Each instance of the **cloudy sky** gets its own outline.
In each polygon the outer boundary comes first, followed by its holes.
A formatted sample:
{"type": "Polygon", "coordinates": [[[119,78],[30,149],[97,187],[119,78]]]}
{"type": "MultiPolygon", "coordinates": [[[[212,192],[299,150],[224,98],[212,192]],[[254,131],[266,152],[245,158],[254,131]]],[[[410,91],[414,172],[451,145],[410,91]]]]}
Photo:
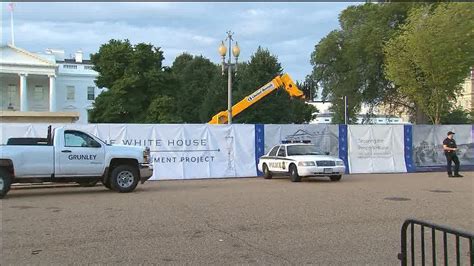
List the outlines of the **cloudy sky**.
{"type": "MultiPolygon", "coordinates": [[[[126,3],[122,2],[110,3],[25,3],[15,3],[14,16],[15,42],[16,46],[35,52],[43,52],[47,48],[65,49],[67,56],[81,48],[87,55],[98,51],[100,45],[111,39],[129,39],[132,43],[145,42],[163,48],[166,65],[170,65],[176,56],[184,52],[204,56],[216,63],[220,61],[217,48],[221,40],[225,38],[227,29],[233,31],[241,49],[240,60],[246,61],[256,50],[259,45],[270,50],[273,54],[277,55],[285,71],[291,74],[295,80],[303,80],[305,76],[311,72],[310,55],[318,41],[332,30],[338,28],[338,14],[349,5],[359,4],[346,2],[326,3],[167,3],[162,2],[146,3],[126,3]]],[[[6,3],[2,3],[2,45],[10,42],[10,16],[6,3]]]]}

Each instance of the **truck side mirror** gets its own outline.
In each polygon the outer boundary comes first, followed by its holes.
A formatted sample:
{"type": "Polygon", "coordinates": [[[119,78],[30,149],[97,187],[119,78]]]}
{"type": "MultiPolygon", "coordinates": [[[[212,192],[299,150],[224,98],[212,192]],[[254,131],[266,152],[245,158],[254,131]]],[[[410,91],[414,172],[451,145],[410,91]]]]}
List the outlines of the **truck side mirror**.
{"type": "Polygon", "coordinates": [[[47,131],[47,143],[48,145],[52,145],[52,127],[53,126],[49,125],[47,131]]]}
{"type": "Polygon", "coordinates": [[[94,140],[91,140],[88,144],[87,146],[95,148],[100,148],[101,146],[102,145],[94,140]]]}

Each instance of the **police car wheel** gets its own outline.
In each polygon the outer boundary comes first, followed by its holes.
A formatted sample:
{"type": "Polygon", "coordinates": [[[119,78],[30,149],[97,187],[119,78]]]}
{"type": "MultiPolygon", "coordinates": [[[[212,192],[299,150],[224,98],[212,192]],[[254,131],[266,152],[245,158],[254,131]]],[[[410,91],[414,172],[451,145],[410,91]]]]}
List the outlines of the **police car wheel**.
{"type": "Polygon", "coordinates": [[[330,175],[330,180],[334,182],[340,181],[342,177],[342,175],[332,175],[331,177],[330,175]]]}
{"type": "Polygon", "coordinates": [[[298,175],[298,171],[296,166],[293,164],[291,164],[289,168],[290,177],[292,182],[300,182],[301,180],[301,176],[298,175]]]}
{"type": "Polygon", "coordinates": [[[11,176],[9,172],[4,169],[0,169],[0,199],[4,198],[5,195],[9,192],[11,185],[11,176]]]}
{"type": "Polygon", "coordinates": [[[272,174],[269,170],[267,165],[265,164],[263,164],[263,173],[264,179],[270,179],[272,178],[272,174]]]}

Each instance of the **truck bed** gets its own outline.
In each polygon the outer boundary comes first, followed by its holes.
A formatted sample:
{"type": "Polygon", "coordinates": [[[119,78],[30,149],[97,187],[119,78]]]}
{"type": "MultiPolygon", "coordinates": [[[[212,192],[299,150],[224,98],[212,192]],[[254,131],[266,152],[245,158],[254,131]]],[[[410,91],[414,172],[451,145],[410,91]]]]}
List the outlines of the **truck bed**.
{"type": "Polygon", "coordinates": [[[42,146],[46,146],[50,145],[47,138],[9,138],[6,144],[7,145],[31,145],[38,146],[38,145],[42,146]]]}

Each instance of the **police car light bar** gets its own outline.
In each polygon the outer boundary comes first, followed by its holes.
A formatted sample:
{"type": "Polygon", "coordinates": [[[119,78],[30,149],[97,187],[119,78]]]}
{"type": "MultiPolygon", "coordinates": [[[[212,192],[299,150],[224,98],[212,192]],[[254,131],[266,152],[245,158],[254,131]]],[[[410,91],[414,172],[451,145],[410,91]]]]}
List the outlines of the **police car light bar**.
{"type": "Polygon", "coordinates": [[[311,140],[282,140],[282,144],[295,143],[311,143],[311,140]]]}

